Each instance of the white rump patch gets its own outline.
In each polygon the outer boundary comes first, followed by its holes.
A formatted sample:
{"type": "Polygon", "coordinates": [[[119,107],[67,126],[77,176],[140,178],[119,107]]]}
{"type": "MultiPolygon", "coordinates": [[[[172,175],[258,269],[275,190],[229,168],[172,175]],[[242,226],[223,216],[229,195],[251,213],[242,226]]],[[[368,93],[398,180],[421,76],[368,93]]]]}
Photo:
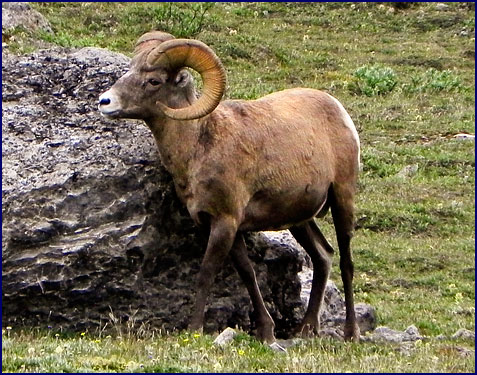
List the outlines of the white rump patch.
{"type": "Polygon", "coordinates": [[[341,112],[345,125],[349,128],[356,142],[358,149],[358,154],[359,170],[362,170],[362,166],[360,160],[360,142],[358,133],[353,121],[352,120],[350,116],[343,106],[337,99],[332,96],[328,94],[335,102],[339,108],[341,112]]]}

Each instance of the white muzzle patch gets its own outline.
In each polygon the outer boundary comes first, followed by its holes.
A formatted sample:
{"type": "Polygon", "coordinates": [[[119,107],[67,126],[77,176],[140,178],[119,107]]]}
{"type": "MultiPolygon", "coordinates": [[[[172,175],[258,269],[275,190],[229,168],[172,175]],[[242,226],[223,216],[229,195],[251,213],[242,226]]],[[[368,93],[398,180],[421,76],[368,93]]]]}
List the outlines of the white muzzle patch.
{"type": "Polygon", "coordinates": [[[118,113],[122,110],[118,96],[115,93],[113,89],[111,89],[100,95],[98,103],[98,108],[100,112],[104,115],[108,116],[112,116],[118,113]]]}

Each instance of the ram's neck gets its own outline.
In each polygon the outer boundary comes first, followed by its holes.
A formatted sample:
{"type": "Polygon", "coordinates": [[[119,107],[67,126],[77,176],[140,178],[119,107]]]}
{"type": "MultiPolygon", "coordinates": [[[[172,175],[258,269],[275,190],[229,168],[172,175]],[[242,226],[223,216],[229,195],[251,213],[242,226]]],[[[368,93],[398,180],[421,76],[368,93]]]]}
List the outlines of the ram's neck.
{"type": "Polygon", "coordinates": [[[186,184],[189,177],[189,169],[190,161],[195,151],[199,134],[199,120],[183,121],[179,121],[169,119],[165,120],[154,120],[146,121],[154,136],[158,147],[162,163],[165,167],[172,175],[176,184],[186,184]]]}

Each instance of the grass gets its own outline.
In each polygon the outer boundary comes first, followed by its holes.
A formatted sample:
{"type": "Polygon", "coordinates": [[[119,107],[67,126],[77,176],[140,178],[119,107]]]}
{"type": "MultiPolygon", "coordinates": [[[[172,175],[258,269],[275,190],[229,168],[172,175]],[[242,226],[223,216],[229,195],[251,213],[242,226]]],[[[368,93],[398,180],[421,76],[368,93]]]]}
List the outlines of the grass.
{"type": "Polygon", "coordinates": [[[473,358],[469,355],[462,357],[461,341],[445,342],[436,340],[418,341],[410,350],[400,351],[394,346],[387,344],[378,345],[367,343],[360,344],[339,342],[329,339],[314,339],[288,349],[288,353],[278,353],[244,333],[240,333],[231,343],[222,348],[213,345],[213,336],[187,333],[160,335],[149,334],[144,337],[105,337],[81,333],[75,336],[36,331],[24,332],[5,333],[2,342],[2,372],[9,372],[145,372],[149,373],[164,372],[334,372],[437,372],[467,372],[473,365],[473,358]]]}
{"type": "MultiPolygon", "coordinates": [[[[281,356],[244,334],[224,350],[212,347],[213,336],[194,337],[187,334],[135,335],[106,338],[99,333],[57,337],[52,333],[13,329],[4,334],[2,367],[4,371],[120,371],[171,372],[189,371],[402,372],[474,372],[474,356],[462,357],[461,347],[474,350],[474,343],[437,339],[438,334],[451,335],[460,328],[475,329],[475,144],[471,141],[459,141],[452,136],[459,133],[475,134],[475,15],[470,3],[447,3],[448,11],[437,11],[435,3],[411,3],[393,8],[390,3],[217,3],[212,5],[203,3],[31,3],[33,7],[45,15],[51,24],[55,34],[38,33],[17,29],[3,36],[13,53],[25,53],[35,49],[33,39],[68,47],[99,46],[130,55],[137,37],[155,27],[185,37],[195,37],[210,45],[222,60],[228,72],[227,98],[253,99],[284,88],[303,86],[325,90],[340,99],[355,122],[361,138],[363,167],[356,204],[358,227],[353,242],[356,300],[376,307],[378,324],[401,330],[413,324],[430,339],[415,346],[409,354],[399,353],[394,346],[363,343],[358,345],[321,339],[311,340],[281,356]],[[413,173],[399,173],[410,166],[413,173]]],[[[327,237],[335,244],[330,217],[320,224],[327,237]]],[[[337,258],[332,273],[332,279],[341,285],[337,258]]]]}

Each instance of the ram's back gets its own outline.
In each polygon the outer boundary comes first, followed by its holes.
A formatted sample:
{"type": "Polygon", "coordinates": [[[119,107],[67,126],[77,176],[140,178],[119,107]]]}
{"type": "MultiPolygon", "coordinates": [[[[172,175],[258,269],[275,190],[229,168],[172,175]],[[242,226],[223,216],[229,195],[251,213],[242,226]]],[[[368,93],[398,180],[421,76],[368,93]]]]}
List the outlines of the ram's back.
{"type": "Polygon", "coordinates": [[[229,138],[224,142],[219,143],[216,151],[225,161],[227,155],[238,164],[233,167],[244,166],[247,174],[251,173],[256,175],[258,184],[266,184],[269,180],[280,184],[294,184],[297,178],[305,178],[311,174],[315,174],[323,178],[333,179],[343,167],[354,169],[359,151],[359,139],[355,128],[347,113],[338,101],[326,93],[311,89],[289,89],[252,101],[224,101],[216,111],[214,120],[220,137],[229,138]]]}
{"type": "Polygon", "coordinates": [[[221,188],[225,194],[228,189],[236,190],[233,195],[237,200],[233,205],[244,208],[242,230],[256,230],[284,228],[313,216],[319,211],[326,199],[328,189],[333,182],[349,178],[349,174],[357,175],[358,167],[359,142],[353,123],[339,102],[326,93],[311,89],[291,89],[271,94],[254,101],[244,101],[230,100],[222,102],[204,125],[199,145],[205,157],[198,159],[197,176],[207,176],[209,189],[221,188]]]}

